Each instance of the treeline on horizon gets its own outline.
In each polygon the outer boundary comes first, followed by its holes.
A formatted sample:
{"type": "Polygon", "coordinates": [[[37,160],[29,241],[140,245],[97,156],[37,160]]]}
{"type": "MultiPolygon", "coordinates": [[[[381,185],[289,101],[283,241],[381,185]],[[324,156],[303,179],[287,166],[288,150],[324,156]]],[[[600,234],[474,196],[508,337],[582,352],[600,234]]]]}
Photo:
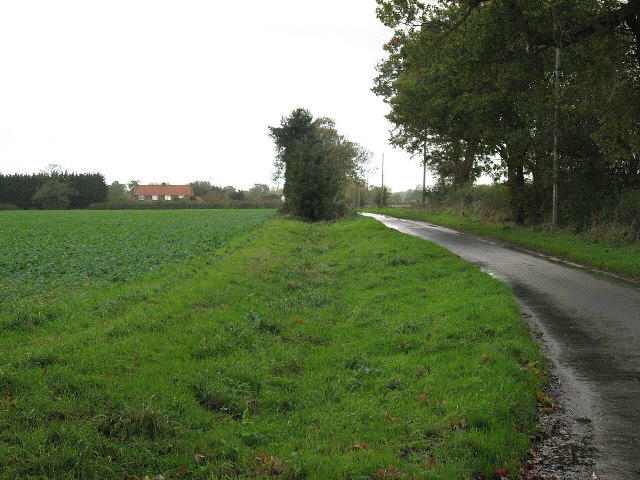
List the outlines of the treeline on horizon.
{"type": "Polygon", "coordinates": [[[104,176],[99,173],[74,173],[55,171],[30,174],[0,174],[0,204],[7,208],[30,209],[86,209],[92,204],[106,201],[108,190],[104,176]]]}
{"type": "Polygon", "coordinates": [[[236,189],[232,186],[218,186],[206,181],[197,180],[190,183],[195,194],[192,198],[176,199],[169,201],[134,201],[132,196],[136,186],[140,185],[139,181],[134,180],[125,185],[115,181],[107,186],[104,176],[98,173],[71,173],[57,170],[30,174],[0,174],[0,210],[25,209],[124,209],[201,208],[278,208],[281,204],[282,190],[263,184],[255,184],[247,190],[236,189]],[[196,197],[200,197],[204,202],[196,202],[196,197]]]}
{"type": "Polygon", "coordinates": [[[521,224],[553,223],[585,231],[616,216],[623,222],[631,222],[640,233],[640,0],[619,1],[549,0],[444,0],[435,5],[417,1],[378,0],[378,18],[395,32],[385,47],[386,57],[379,65],[373,89],[391,108],[388,118],[393,125],[391,142],[417,156],[439,178],[435,198],[444,198],[457,188],[468,191],[482,173],[491,175],[506,192],[510,219],[521,224]],[[557,202],[557,215],[553,215],[554,191],[557,202]]]}

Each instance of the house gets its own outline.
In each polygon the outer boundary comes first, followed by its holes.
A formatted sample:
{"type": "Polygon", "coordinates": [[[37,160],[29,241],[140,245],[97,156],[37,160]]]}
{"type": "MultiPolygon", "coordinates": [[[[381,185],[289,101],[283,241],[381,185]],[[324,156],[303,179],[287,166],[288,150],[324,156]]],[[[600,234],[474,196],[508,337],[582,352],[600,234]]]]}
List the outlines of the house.
{"type": "Polygon", "coordinates": [[[133,194],[133,199],[143,201],[148,200],[152,201],[163,200],[172,200],[178,198],[188,198],[194,196],[193,188],[189,185],[139,185],[135,187],[133,194]]]}

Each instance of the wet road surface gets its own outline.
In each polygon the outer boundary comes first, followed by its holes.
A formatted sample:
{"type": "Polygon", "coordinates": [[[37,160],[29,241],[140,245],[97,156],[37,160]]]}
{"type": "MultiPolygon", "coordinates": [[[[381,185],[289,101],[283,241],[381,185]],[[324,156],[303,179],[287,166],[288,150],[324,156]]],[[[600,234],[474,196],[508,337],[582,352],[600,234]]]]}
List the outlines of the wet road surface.
{"type": "Polygon", "coordinates": [[[572,473],[561,478],[631,480],[640,479],[640,289],[636,285],[522,251],[499,241],[487,240],[423,222],[393,218],[382,215],[364,213],[401,232],[430,240],[448,249],[457,255],[480,266],[486,272],[509,283],[546,355],[551,361],[560,383],[560,396],[568,422],[566,448],[574,458],[573,465],[562,465],[562,469],[571,469],[572,473]]]}

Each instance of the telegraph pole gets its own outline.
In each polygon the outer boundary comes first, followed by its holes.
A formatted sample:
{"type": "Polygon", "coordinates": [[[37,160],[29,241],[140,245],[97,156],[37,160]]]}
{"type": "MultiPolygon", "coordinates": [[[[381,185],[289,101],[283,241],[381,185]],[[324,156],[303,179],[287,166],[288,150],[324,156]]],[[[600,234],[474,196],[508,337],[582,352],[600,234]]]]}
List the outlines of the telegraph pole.
{"type": "Polygon", "coordinates": [[[422,199],[422,203],[423,207],[425,206],[426,202],[426,174],[427,152],[427,145],[425,141],[423,149],[423,182],[422,199]]]}
{"type": "Polygon", "coordinates": [[[382,175],[381,184],[381,205],[384,205],[385,200],[384,189],[384,152],[382,155],[382,167],[381,171],[382,175]]]}

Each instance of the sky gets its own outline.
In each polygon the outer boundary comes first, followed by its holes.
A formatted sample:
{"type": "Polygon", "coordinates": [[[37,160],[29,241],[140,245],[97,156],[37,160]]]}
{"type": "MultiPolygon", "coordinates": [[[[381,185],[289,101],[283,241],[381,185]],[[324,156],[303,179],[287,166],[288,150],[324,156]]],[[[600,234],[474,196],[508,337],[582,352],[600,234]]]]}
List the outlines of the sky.
{"type": "Polygon", "coordinates": [[[375,17],[376,0],[246,0],[240,3],[211,0],[0,0],[0,173],[36,173],[55,163],[72,172],[101,172],[108,182],[137,180],[143,183],[163,182],[182,184],[197,180],[246,189],[257,183],[273,184],[275,150],[267,131],[297,107],[307,108],[315,116],[333,117],[339,132],[373,153],[369,183],[380,185],[381,160],[384,153],[385,184],[400,192],[423,182],[420,161],[388,145],[390,125],[384,117],[389,107],[371,92],[376,66],[384,57],[383,45],[393,33],[375,17]]]}

